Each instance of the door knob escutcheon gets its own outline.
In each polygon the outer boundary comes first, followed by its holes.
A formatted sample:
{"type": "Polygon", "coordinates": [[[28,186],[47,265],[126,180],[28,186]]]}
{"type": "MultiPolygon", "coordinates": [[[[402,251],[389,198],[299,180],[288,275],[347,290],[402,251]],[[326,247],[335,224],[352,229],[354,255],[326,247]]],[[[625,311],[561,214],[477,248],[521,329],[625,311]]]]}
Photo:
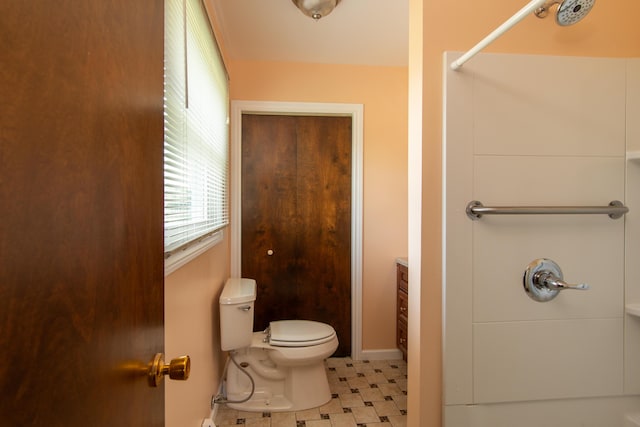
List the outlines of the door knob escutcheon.
{"type": "Polygon", "coordinates": [[[148,382],[150,387],[157,387],[161,383],[164,376],[168,374],[170,379],[179,380],[186,380],[189,378],[190,370],[190,357],[187,355],[172,359],[169,364],[164,364],[164,355],[161,353],[157,353],[149,364],[148,371],[148,382]]]}

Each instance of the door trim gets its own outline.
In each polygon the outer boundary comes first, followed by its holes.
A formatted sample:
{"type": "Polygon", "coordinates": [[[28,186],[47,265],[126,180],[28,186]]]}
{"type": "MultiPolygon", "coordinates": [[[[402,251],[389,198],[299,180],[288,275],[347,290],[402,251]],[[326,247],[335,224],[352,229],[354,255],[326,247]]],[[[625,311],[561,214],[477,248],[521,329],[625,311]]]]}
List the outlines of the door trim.
{"type": "Polygon", "coordinates": [[[238,278],[241,273],[241,166],[242,113],[294,115],[335,116],[352,117],[352,202],[351,235],[351,358],[359,361],[362,356],[362,223],[363,213],[363,104],[281,102],[261,101],[231,101],[231,145],[230,149],[231,165],[230,183],[231,231],[231,275],[238,278]]]}

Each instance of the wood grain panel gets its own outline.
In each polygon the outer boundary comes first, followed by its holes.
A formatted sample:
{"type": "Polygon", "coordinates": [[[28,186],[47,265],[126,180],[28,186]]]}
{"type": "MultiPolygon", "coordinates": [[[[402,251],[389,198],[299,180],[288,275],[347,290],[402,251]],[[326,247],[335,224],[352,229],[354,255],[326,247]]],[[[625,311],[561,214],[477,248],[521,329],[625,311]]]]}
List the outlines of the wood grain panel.
{"type": "Polygon", "coordinates": [[[243,115],[242,179],[242,275],[257,280],[257,297],[254,324],[256,330],[264,330],[271,320],[295,318],[295,308],[298,304],[296,289],[297,278],[296,263],[296,251],[297,203],[295,197],[296,175],[296,147],[295,118],[283,116],[265,116],[243,115]],[[273,255],[267,255],[269,250],[273,250],[273,255]]]}
{"type": "Polygon", "coordinates": [[[163,347],[162,187],[163,5],[162,0],[64,1],[0,2],[0,40],[9,48],[0,50],[0,109],[0,204],[3,218],[0,222],[0,395],[0,424],[10,426],[110,426],[115,425],[160,426],[164,424],[163,389],[152,390],[136,371],[163,347]]]}
{"type": "Polygon", "coordinates": [[[250,115],[243,115],[242,171],[242,276],[256,278],[258,285],[255,330],[264,329],[272,319],[306,319],[330,323],[338,333],[340,344],[337,355],[349,355],[351,346],[351,132],[351,117],[317,117],[250,115]],[[273,249],[273,255],[266,254],[269,249],[273,249]]]}
{"type": "Polygon", "coordinates": [[[310,318],[331,324],[339,333],[340,346],[338,351],[340,355],[350,354],[351,330],[351,179],[351,117],[297,117],[298,157],[297,194],[299,223],[297,253],[299,282],[298,287],[299,302],[298,311],[301,318],[310,318]]]}

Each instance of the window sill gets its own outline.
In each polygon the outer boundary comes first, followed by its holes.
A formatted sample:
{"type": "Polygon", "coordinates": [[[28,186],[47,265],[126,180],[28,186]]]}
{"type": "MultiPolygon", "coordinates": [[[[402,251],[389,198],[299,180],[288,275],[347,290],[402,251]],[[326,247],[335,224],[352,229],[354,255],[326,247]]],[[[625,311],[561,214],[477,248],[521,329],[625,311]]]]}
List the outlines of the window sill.
{"type": "Polygon", "coordinates": [[[165,259],[164,266],[164,276],[166,277],[178,269],[202,254],[223,240],[224,234],[224,230],[220,230],[210,236],[203,239],[199,242],[193,244],[187,247],[183,250],[177,253],[172,254],[168,259],[165,259]]]}

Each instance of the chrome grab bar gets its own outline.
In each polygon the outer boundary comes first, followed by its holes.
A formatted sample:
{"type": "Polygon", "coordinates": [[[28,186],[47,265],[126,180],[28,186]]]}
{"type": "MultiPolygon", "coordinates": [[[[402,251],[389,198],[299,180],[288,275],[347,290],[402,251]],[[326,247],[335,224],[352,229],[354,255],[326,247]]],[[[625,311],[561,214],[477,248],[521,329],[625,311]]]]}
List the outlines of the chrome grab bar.
{"type": "Polygon", "coordinates": [[[466,207],[466,213],[469,218],[473,220],[479,219],[484,215],[520,215],[531,214],[535,215],[542,214],[607,214],[610,218],[615,219],[620,218],[630,210],[621,202],[617,200],[610,202],[608,206],[542,206],[538,207],[532,206],[524,206],[520,207],[512,206],[485,207],[480,201],[474,201],[468,203],[466,207]]]}

